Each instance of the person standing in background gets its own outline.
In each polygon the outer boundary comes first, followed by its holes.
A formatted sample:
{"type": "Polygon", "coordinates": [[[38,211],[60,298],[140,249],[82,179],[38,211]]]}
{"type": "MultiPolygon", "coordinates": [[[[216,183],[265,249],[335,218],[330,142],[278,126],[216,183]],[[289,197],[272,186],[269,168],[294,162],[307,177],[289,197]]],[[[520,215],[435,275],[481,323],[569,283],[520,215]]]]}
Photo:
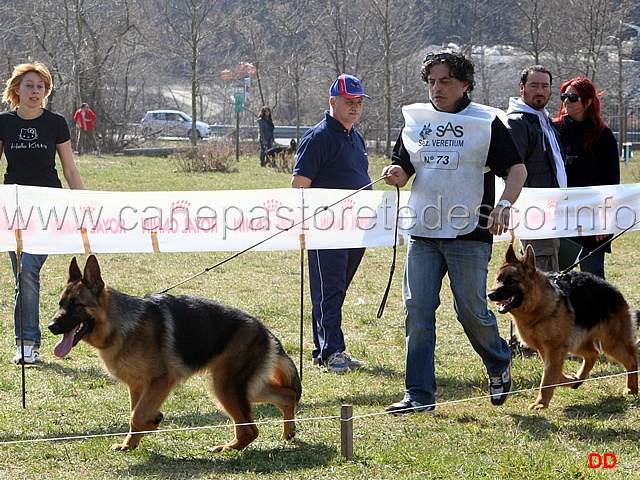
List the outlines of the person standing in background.
{"type": "MultiPolygon", "coordinates": [[[[525,163],[527,171],[527,178],[524,186],[535,188],[567,188],[567,176],[561,150],[546,107],[551,97],[552,75],[550,71],[539,65],[534,65],[522,70],[519,87],[521,97],[511,97],[507,112],[508,120],[507,125],[516,146],[525,163]]],[[[560,238],[521,240],[522,253],[526,248],[529,243],[534,249],[537,267],[544,271],[559,271],[560,238]]]]}
{"type": "MultiPolygon", "coordinates": [[[[10,104],[10,110],[0,113],[0,152],[4,153],[7,163],[3,184],[12,184],[62,188],[55,164],[56,152],[59,158],[65,179],[71,189],[83,189],[82,179],[74,161],[69,128],[65,117],[44,108],[53,87],[51,74],[42,62],[34,62],[17,65],[7,81],[2,100],[10,104]]],[[[41,332],[39,322],[40,271],[48,255],[10,252],[16,287],[14,314],[15,338],[18,350],[12,361],[16,364],[32,364],[40,361],[41,332]],[[18,281],[18,259],[20,263],[20,285],[18,281]]]]}
{"type": "MultiPolygon", "coordinates": [[[[577,77],[564,82],[560,89],[562,103],[557,118],[554,118],[554,125],[559,132],[560,140],[565,156],[567,178],[569,187],[578,187],[602,185],[614,185],[620,183],[620,161],[617,141],[611,130],[601,117],[600,95],[593,82],[584,77],[577,77]]],[[[610,244],[593,253],[601,245],[612,236],[604,234],[574,237],[570,239],[583,247],[580,257],[580,269],[605,279],[604,261],[606,252],[611,253],[610,244]]]]}
{"type": "Polygon", "coordinates": [[[94,130],[95,124],[97,117],[93,111],[89,107],[87,103],[82,103],[80,108],[75,113],[73,118],[76,123],[78,131],[77,146],[77,151],[79,155],[84,155],[84,150],[85,138],[88,140],[96,156],[99,156],[100,152],[96,142],[94,130]]]}
{"type": "Polygon", "coordinates": [[[257,120],[259,129],[260,159],[260,166],[264,168],[265,162],[265,152],[274,146],[274,124],[271,115],[271,109],[265,105],[261,110],[257,120]]]}
{"type": "MultiPolygon", "coordinates": [[[[359,79],[351,75],[342,74],[335,80],[330,89],[329,108],[322,121],[307,131],[302,138],[298,149],[291,184],[292,188],[313,188],[360,189],[371,183],[368,171],[368,157],[364,140],[355,125],[363,113],[364,98],[368,98],[359,79]]],[[[312,357],[313,365],[325,365],[328,372],[342,374],[361,366],[361,362],[345,352],[345,341],[342,329],[342,308],[348,288],[365,253],[365,248],[348,248],[344,249],[321,249],[308,251],[310,288],[312,304],[312,323],[314,347],[312,357]]]]}

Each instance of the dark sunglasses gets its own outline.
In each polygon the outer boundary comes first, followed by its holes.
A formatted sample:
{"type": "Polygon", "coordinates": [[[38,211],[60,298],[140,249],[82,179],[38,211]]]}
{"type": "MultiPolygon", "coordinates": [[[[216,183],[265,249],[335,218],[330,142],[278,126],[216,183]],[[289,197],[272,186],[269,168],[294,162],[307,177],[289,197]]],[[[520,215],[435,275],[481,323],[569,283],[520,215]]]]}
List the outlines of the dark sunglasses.
{"type": "Polygon", "coordinates": [[[573,103],[577,102],[581,100],[581,98],[578,94],[572,93],[568,94],[563,92],[560,96],[561,102],[565,102],[567,100],[572,103],[573,103]]]}
{"type": "Polygon", "coordinates": [[[444,52],[442,53],[428,53],[424,58],[423,63],[434,61],[438,62],[439,61],[452,61],[456,58],[455,57],[452,53],[444,52]]]}

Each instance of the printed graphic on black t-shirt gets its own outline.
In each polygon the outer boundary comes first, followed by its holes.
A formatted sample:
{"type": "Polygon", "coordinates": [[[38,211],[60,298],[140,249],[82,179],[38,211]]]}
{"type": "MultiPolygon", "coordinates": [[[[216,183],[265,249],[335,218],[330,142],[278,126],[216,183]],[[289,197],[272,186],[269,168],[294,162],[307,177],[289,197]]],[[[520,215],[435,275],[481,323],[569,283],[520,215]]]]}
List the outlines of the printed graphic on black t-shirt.
{"type": "Polygon", "coordinates": [[[69,140],[70,134],[66,120],[60,115],[44,110],[42,115],[34,119],[28,120],[21,119],[15,111],[0,113],[0,139],[3,143],[3,149],[8,164],[4,178],[4,184],[14,184],[53,187],[59,188],[62,186],[55,167],[56,146],[69,140]]]}

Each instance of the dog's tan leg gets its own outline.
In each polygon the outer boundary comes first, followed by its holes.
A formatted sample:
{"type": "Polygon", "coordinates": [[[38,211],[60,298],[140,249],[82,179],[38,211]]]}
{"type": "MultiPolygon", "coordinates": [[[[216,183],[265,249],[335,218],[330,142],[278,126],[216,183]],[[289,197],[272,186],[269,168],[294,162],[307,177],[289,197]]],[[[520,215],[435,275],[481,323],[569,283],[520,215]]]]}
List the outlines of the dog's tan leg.
{"type": "Polygon", "coordinates": [[[634,342],[632,341],[627,342],[623,345],[614,342],[611,344],[607,341],[601,341],[601,345],[607,357],[623,365],[627,372],[626,381],[626,386],[623,393],[626,395],[629,394],[638,394],[638,362],[637,358],[638,353],[634,342]]]}
{"type": "Polygon", "coordinates": [[[638,394],[638,370],[637,351],[634,345],[632,348],[629,348],[628,356],[623,360],[621,362],[625,368],[627,372],[626,381],[626,387],[623,393],[626,395],[631,394],[638,394]]]}
{"type": "Polygon", "coordinates": [[[550,348],[547,350],[541,350],[539,351],[544,363],[544,368],[538,396],[535,402],[529,405],[528,409],[538,410],[547,408],[553,395],[555,386],[563,376],[562,370],[565,358],[567,353],[567,349],[557,348],[550,348]]]}
{"type": "Polygon", "coordinates": [[[225,444],[218,445],[212,450],[215,452],[222,452],[230,450],[242,450],[257,438],[259,433],[257,426],[254,424],[254,420],[251,411],[251,406],[246,400],[239,403],[226,401],[226,404],[219,396],[218,398],[222,406],[228,415],[231,417],[235,424],[234,430],[235,436],[232,440],[225,444]]]}
{"type": "Polygon", "coordinates": [[[599,352],[594,342],[592,340],[591,342],[582,346],[573,353],[575,353],[583,358],[581,366],[575,375],[574,382],[570,384],[571,388],[576,389],[581,385],[583,380],[587,379],[597,360],[599,352]],[[575,382],[575,380],[582,380],[579,382],[575,382]]]}
{"type": "Polygon", "coordinates": [[[176,383],[166,378],[155,380],[152,384],[146,386],[141,392],[130,389],[131,412],[130,419],[130,429],[129,433],[122,444],[116,444],[112,446],[112,450],[123,451],[134,450],[139,444],[144,434],[135,432],[156,431],[164,415],[159,410],[176,383]]]}
{"type": "Polygon", "coordinates": [[[235,436],[232,440],[225,444],[218,445],[212,450],[215,452],[221,452],[233,449],[236,450],[241,450],[255,440],[258,436],[259,432],[252,415],[250,402],[247,395],[247,386],[243,384],[238,384],[237,379],[219,375],[212,379],[212,392],[218,400],[220,405],[235,424],[234,432],[235,436]]]}
{"type": "Polygon", "coordinates": [[[266,387],[268,394],[268,396],[261,401],[272,404],[279,408],[283,415],[283,428],[282,439],[287,440],[292,439],[295,435],[295,414],[297,402],[296,398],[296,394],[293,389],[272,384],[266,387]]]}
{"type": "MultiPolygon", "coordinates": [[[[621,361],[625,368],[627,372],[626,381],[626,385],[625,389],[623,393],[626,395],[631,394],[638,394],[638,369],[637,352],[635,355],[631,355],[626,358],[626,361],[621,361]]],[[[635,350],[635,347],[632,349],[635,350]]]]}

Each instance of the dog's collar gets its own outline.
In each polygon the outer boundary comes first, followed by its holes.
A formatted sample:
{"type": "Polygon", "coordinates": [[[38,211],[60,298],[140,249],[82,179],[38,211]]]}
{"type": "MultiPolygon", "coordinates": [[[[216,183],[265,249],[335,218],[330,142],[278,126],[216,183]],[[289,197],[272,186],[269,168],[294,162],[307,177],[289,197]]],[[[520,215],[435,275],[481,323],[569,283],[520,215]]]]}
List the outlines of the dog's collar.
{"type": "Polygon", "coordinates": [[[568,277],[568,272],[555,272],[546,274],[549,280],[551,285],[556,291],[564,300],[567,307],[572,313],[574,310],[569,297],[569,292],[564,289],[562,284],[558,282],[563,278],[568,277]]]}

